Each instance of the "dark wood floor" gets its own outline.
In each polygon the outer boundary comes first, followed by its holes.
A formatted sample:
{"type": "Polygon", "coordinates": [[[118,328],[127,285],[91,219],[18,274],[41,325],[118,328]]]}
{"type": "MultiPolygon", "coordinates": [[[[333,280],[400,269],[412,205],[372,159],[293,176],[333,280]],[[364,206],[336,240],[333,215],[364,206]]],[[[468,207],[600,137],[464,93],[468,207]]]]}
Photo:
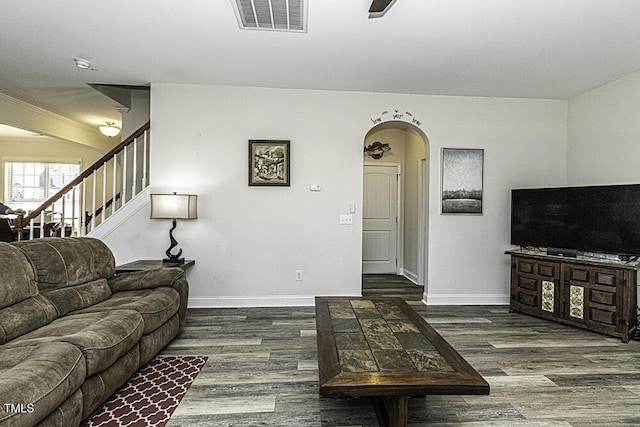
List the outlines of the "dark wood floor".
{"type": "MultiPolygon", "coordinates": [[[[409,303],[468,361],[486,378],[492,388],[490,396],[434,396],[410,399],[409,424],[414,426],[639,426],[640,419],[640,342],[623,343],[618,339],[516,313],[510,313],[507,306],[426,306],[410,292],[409,303]]],[[[172,417],[169,426],[376,426],[376,419],[368,398],[330,399],[318,397],[315,323],[313,307],[287,307],[289,308],[190,309],[184,333],[164,350],[163,354],[192,354],[209,355],[209,360],[172,417]]],[[[365,291],[391,295],[400,290],[384,287],[385,278],[376,278],[370,288],[365,284],[365,291]]],[[[389,284],[398,278],[389,278],[389,284]]]]}
{"type": "Polygon", "coordinates": [[[389,297],[401,297],[408,301],[418,301],[422,300],[423,296],[424,287],[415,284],[406,278],[402,276],[386,274],[368,274],[363,276],[363,285],[362,290],[363,296],[368,297],[384,296],[389,297]]]}

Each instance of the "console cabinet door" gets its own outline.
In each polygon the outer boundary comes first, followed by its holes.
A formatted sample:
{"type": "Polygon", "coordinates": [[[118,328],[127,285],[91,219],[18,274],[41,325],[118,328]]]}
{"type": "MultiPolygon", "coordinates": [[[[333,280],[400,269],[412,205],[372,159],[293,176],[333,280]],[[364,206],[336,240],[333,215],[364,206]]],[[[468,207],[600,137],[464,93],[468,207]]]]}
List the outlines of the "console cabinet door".
{"type": "Polygon", "coordinates": [[[603,332],[622,332],[623,326],[621,309],[624,305],[624,296],[625,276],[624,271],[600,267],[593,267],[571,264],[563,264],[564,298],[567,302],[564,307],[563,317],[567,320],[572,322],[583,323],[591,329],[603,332]]]}
{"type": "Polygon", "coordinates": [[[539,260],[528,258],[512,257],[511,298],[511,308],[517,310],[545,317],[557,317],[561,315],[560,271],[561,267],[560,263],[539,260]]]}

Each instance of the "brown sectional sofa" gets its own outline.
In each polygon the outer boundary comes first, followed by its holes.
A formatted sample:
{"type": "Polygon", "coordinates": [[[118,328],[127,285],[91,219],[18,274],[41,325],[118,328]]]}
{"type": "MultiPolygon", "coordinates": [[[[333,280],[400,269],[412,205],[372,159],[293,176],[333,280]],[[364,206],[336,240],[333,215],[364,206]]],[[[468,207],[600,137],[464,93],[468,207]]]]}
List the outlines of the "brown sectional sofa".
{"type": "Polygon", "coordinates": [[[47,238],[11,243],[0,243],[0,426],[76,426],[86,419],[112,394],[180,332],[185,324],[188,293],[188,284],[180,268],[171,268],[115,274],[115,260],[109,248],[100,240],[85,237],[81,238],[47,238]]]}

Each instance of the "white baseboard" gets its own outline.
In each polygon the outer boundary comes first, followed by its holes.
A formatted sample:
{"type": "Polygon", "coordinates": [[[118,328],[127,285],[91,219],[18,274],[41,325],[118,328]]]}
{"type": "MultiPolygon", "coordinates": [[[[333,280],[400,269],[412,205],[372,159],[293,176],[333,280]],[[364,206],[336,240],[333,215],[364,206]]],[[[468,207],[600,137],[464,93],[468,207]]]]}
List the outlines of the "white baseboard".
{"type": "Polygon", "coordinates": [[[418,282],[418,278],[417,274],[405,269],[401,269],[400,274],[412,282],[417,285],[421,285],[418,282]]]}
{"type": "MultiPolygon", "coordinates": [[[[188,299],[188,308],[230,308],[253,307],[284,307],[307,306],[315,306],[315,296],[288,296],[283,296],[246,297],[192,297],[188,299]]],[[[332,296],[358,297],[362,295],[333,295],[332,296]]]]}
{"type": "MultiPolygon", "coordinates": [[[[315,296],[285,296],[245,297],[237,297],[233,296],[225,297],[189,297],[188,308],[234,308],[257,307],[294,307],[296,306],[307,307],[315,305],[315,296]]],[[[428,305],[509,305],[509,294],[468,294],[462,295],[450,294],[448,295],[424,295],[423,302],[428,305]]],[[[362,295],[333,295],[331,296],[354,297],[358,297],[362,295]]]]}
{"type": "Polygon", "coordinates": [[[432,294],[423,294],[423,301],[428,305],[509,305],[509,294],[438,294],[436,295],[432,294]]]}

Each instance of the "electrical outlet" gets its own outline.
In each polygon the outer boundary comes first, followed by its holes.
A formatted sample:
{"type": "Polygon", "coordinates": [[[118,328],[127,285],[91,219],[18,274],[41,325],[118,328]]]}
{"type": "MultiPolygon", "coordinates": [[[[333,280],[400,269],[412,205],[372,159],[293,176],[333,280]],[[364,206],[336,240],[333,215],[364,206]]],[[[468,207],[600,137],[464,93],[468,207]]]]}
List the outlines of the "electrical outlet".
{"type": "Polygon", "coordinates": [[[303,279],[303,271],[301,270],[296,270],[295,275],[295,280],[298,281],[302,281],[303,279]]]}

